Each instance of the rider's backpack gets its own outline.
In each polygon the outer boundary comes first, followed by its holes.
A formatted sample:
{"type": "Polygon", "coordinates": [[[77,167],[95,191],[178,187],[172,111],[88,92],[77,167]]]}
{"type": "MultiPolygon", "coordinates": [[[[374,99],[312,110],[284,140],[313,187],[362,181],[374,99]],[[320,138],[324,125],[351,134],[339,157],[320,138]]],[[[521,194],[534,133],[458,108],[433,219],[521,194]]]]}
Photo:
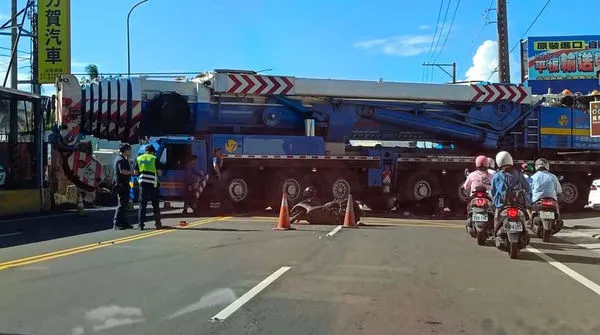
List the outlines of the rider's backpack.
{"type": "Polygon", "coordinates": [[[521,175],[517,170],[516,173],[506,172],[502,172],[504,180],[505,186],[504,191],[502,195],[502,203],[507,204],[524,204],[525,196],[525,191],[522,186],[521,181],[521,175]]]}

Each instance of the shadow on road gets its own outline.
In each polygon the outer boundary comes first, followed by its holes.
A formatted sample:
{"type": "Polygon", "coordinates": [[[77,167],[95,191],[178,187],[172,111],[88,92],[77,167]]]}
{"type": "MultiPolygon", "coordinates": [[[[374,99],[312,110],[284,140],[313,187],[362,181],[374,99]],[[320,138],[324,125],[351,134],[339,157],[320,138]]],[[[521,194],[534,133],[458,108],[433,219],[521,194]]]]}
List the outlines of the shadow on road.
{"type": "Polygon", "coordinates": [[[537,249],[548,250],[562,251],[569,250],[588,250],[588,249],[573,244],[565,241],[560,241],[562,242],[561,244],[543,243],[530,242],[530,246],[537,249]]]}
{"type": "MultiPolygon", "coordinates": [[[[35,216],[28,218],[27,217],[13,221],[3,222],[0,226],[0,249],[3,248],[27,244],[102,231],[112,229],[113,225],[112,221],[114,213],[114,208],[101,208],[86,211],[86,216],[79,217],[75,212],[68,212],[56,214],[53,216],[35,216]]],[[[128,212],[126,215],[130,224],[136,223],[136,212],[128,212]]]]}
{"type": "MultiPolygon", "coordinates": [[[[569,263],[582,264],[591,264],[595,265],[600,264],[600,258],[584,256],[569,255],[565,254],[551,253],[544,252],[544,254],[552,258],[557,261],[565,264],[569,263]]],[[[519,259],[523,260],[545,262],[545,261],[534,253],[525,252],[519,255],[519,259]]]]}

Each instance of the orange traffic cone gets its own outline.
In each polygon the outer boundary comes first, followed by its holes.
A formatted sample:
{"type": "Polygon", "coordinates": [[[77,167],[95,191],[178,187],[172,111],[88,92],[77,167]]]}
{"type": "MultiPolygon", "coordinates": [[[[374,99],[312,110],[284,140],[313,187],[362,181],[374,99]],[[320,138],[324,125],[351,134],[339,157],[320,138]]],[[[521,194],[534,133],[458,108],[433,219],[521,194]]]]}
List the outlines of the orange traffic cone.
{"type": "Polygon", "coordinates": [[[275,230],[295,230],[295,228],[291,227],[289,219],[289,213],[286,193],[283,193],[282,200],[280,208],[280,212],[278,220],[278,226],[271,229],[275,230]]]}
{"type": "Polygon", "coordinates": [[[351,195],[349,195],[343,224],[343,228],[358,228],[358,226],[355,221],[354,206],[353,200],[351,195]]]}

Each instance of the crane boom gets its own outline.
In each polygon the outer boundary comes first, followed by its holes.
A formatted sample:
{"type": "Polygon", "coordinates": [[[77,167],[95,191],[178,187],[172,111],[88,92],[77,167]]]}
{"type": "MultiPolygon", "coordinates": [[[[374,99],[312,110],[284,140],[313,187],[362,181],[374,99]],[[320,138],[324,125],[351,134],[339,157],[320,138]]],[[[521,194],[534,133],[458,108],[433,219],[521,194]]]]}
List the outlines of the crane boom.
{"type": "Polygon", "coordinates": [[[216,72],[212,88],[217,92],[226,94],[245,95],[275,95],[328,97],[396,100],[456,102],[483,103],[492,103],[504,100],[521,104],[530,104],[532,100],[531,89],[515,85],[486,84],[482,85],[463,85],[412,83],[375,81],[308,78],[288,76],[269,76],[250,73],[216,72]]]}

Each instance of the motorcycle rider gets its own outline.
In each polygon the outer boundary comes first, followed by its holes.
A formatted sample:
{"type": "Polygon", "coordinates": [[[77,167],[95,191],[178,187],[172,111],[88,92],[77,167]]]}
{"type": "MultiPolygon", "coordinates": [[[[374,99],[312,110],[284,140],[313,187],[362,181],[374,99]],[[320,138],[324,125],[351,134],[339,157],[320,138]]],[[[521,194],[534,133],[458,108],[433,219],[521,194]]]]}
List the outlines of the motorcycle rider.
{"type": "MultiPolygon", "coordinates": [[[[481,155],[476,157],[475,162],[476,170],[472,172],[468,175],[466,180],[463,186],[465,190],[470,190],[471,197],[468,199],[467,213],[470,213],[471,207],[471,201],[478,188],[484,187],[489,197],[490,194],[491,183],[493,176],[492,174],[488,172],[488,161],[486,156],[481,155]]],[[[468,222],[467,226],[472,229],[472,223],[470,219],[468,222]]]]}
{"type": "Polygon", "coordinates": [[[488,162],[486,156],[481,155],[477,156],[475,160],[476,170],[472,172],[468,175],[466,180],[463,186],[466,190],[470,188],[471,194],[475,194],[477,187],[485,187],[486,191],[489,191],[491,188],[492,174],[488,172],[488,162]]]}
{"type": "Polygon", "coordinates": [[[495,219],[494,236],[500,227],[499,216],[500,210],[505,204],[506,194],[508,190],[516,190],[517,196],[518,198],[514,200],[525,208],[528,216],[527,221],[531,216],[531,186],[519,171],[513,167],[513,158],[507,151],[501,151],[496,156],[496,163],[499,169],[492,179],[491,193],[492,193],[494,207],[496,208],[494,217],[495,219]]]}
{"type": "MultiPolygon", "coordinates": [[[[562,188],[559,180],[554,174],[549,171],[549,161],[543,158],[540,158],[535,161],[535,169],[536,171],[531,178],[532,182],[532,202],[534,203],[544,198],[552,198],[557,202],[562,192],[562,188]]],[[[556,207],[558,217],[557,220],[561,221],[558,204],[556,207]]]]}
{"type": "Polygon", "coordinates": [[[526,163],[521,164],[521,168],[523,175],[530,185],[532,184],[532,180],[531,177],[535,172],[535,170],[534,165],[526,163]]]}

